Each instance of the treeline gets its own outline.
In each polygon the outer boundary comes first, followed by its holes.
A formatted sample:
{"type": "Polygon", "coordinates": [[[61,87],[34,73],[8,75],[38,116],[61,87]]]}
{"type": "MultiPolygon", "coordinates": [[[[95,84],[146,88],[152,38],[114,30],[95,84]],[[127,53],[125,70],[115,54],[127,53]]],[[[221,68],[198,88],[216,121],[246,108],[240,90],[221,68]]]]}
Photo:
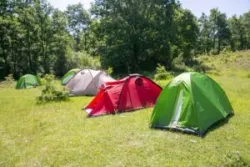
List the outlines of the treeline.
{"type": "Polygon", "coordinates": [[[61,11],[52,7],[46,0],[0,0],[0,77],[2,78],[10,73],[17,77],[26,73],[40,74],[51,73],[61,77],[67,70],[75,67],[79,67],[83,68],[87,67],[107,69],[112,66],[114,73],[129,73],[141,71],[154,71],[158,63],[165,66],[167,69],[172,70],[176,67],[176,63],[182,63],[186,65],[192,65],[192,57],[198,54],[219,54],[220,52],[241,50],[250,48],[250,12],[244,14],[238,17],[234,16],[228,19],[226,14],[222,13],[217,9],[212,9],[208,16],[204,14],[198,19],[188,10],[183,9],[178,1],[172,0],[95,0],[90,11],[86,11],[81,4],[69,5],[65,11],[61,11]],[[99,57],[101,64],[98,64],[99,57]]]}
{"type": "Polygon", "coordinates": [[[92,60],[86,53],[80,51],[88,50],[83,40],[83,36],[90,21],[90,16],[88,12],[84,10],[83,6],[81,4],[69,6],[65,12],[55,9],[47,2],[42,0],[1,0],[0,9],[0,77],[2,78],[11,72],[16,78],[23,74],[28,73],[38,74],[53,73],[59,76],[63,75],[69,68],[80,67],[82,62],[85,63],[92,60]]]}
{"type": "Polygon", "coordinates": [[[198,53],[207,54],[218,54],[222,51],[234,51],[239,50],[250,49],[250,11],[238,17],[235,15],[230,18],[227,18],[226,14],[221,12],[217,9],[210,9],[210,15],[208,16],[203,13],[202,16],[198,20],[199,30],[199,37],[197,41],[198,45],[197,49],[198,53]]]}

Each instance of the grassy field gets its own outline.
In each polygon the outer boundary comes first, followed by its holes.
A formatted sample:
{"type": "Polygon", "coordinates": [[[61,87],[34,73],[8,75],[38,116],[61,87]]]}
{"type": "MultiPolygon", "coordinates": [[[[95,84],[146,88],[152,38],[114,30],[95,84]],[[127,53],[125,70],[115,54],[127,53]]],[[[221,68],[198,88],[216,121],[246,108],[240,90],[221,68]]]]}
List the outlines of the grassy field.
{"type": "MultiPolygon", "coordinates": [[[[86,118],[87,114],[81,110],[93,97],[75,97],[66,102],[58,102],[41,105],[37,105],[35,99],[40,93],[40,88],[25,90],[16,90],[10,86],[4,85],[0,86],[0,166],[10,167],[15,166],[27,167],[34,166],[121,166],[234,166],[250,166],[250,52],[248,51],[209,57],[204,55],[198,59],[211,69],[207,73],[220,84],[227,94],[232,104],[235,114],[228,122],[222,126],[211,129],[203,139],[197,136],[174,132],[150,129],[149,122],[152,108],[142,110],[134,112],[91,118],[86,118]]],[[[161,81],[160,84],[165,85],[168,81],[161,81]]]]}

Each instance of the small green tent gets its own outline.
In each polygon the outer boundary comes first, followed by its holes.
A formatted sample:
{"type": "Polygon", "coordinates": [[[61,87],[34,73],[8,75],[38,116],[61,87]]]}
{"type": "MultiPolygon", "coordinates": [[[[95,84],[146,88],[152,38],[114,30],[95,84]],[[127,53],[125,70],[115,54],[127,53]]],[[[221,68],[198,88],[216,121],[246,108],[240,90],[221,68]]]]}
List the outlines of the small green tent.
{"type": "Polygon", "coordinates": [[[209,77],[205,75],[195,72],[188,73],[184,73],[178,76],[171,81],[164,89],[160,95],[158,99],[151,117],[150,127],[154,128],[158,128],[175,129],[187,132],[191,132],[199,135],[203,135],[207,130],[210,126],[219,121],[224,119],[233,113],[232,107],[225,93],[219,85],[213,80],[209,77]]]}
{"type": "Polygon", "coordinates": [[[69,81],[76,73],[80,71],[80,69],[72,69],[66,73],[61,80],[61,84],[64,85],[66,85],[69,81]]]}
{"type": "Polygon", "coordinates": [[[16,85],[16,89],[20,89],[31,88],[38,86],[42,85],[41,84],[39,79],[35,76],[30,74],[27,74],[23,76],[19,78],[19,79],[16,85]]]}

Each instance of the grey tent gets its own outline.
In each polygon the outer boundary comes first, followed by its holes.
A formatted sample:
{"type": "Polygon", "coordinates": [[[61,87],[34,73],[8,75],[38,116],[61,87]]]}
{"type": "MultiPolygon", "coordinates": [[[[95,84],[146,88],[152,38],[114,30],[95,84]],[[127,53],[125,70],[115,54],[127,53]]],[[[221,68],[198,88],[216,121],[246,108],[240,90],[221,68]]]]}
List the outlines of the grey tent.
{"type": "Polygon", "coordinates": [[[114,81],[114,79],[109,76],[103,71],[99,71],[88,69],[84,69],[75,74],[73,78],[68,82],[66,86],[69,88],[71,96],[72,95],[78,96],[85,95],[96,95],[99,90],[100,87],[103,83],[111,81],[114,81]]]}

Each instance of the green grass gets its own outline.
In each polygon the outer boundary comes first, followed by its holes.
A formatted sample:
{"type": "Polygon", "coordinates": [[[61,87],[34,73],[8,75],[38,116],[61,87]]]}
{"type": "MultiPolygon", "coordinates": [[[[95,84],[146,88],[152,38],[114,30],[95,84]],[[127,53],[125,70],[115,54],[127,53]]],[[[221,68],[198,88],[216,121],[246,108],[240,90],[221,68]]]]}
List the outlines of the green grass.
{"type": "MultiPolygon", "coordinates": [[[[235,114],[227,123],[208,132],[206,136],[202,138],[192,135],[175,132],[150,129],[149,122],[152,108],[137,111],[128,113],[91,118],[86,118],[87,114],[81,110],[93,97],[75,97],[66,102],[57,102],[40,105],[36,104],[35,97],[39,95],[41,88],[25,90],[19,90],[6,86],[0,86],[0,166],[29,166],[133,166],[231,166],[235,164],[239,166],[246,164],[250,165],[250,78],[247,77],[250,72],[248,65],[250,62],[250,52],[239,52],[234,54],[208,57],[206,56],[199,57],[206,65],[211,66],[212,63],[215,68],[207,73],[220,84],[226,92],[234,108],[235,114]],[[228,59],[227,63],[222,63],[224,58],[228,59]]],[[[159,81],[160,85],[165,85],[168,81],[159,81]]]]}

